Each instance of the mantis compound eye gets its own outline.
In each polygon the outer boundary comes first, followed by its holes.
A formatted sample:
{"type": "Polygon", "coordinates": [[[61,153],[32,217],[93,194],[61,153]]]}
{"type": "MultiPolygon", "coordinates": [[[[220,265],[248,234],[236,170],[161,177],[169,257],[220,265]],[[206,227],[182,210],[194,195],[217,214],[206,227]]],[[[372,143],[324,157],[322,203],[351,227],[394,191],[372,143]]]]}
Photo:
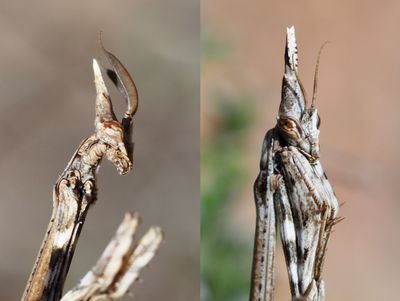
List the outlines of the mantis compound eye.
{"type": "Polygon", "coordinates": [[[296,122],[291,119],[287,118],[280,118],[279,120],[280,126],[286,129],[287,130],[291,130],[296,129],[297,125],[296,122]]]}
{"type": "Polygon", "coordinates": [[[108,151],[107,149],[106,155],[107,159],[111,161],[116,167],[118,171],[121,175],[127,174],[132,167],[132,163],[127,156],[121,149],[111,147],[108,151]]]}
{"type": "Polygon", "coordinates": [[[279,117],[278,120],[278,127],[283,136],[290,141],[294,142],[293,143],[299,139],[303,136],[303,131],[300,124],[294,119],[293,119],[289,117],[279,117]]]}

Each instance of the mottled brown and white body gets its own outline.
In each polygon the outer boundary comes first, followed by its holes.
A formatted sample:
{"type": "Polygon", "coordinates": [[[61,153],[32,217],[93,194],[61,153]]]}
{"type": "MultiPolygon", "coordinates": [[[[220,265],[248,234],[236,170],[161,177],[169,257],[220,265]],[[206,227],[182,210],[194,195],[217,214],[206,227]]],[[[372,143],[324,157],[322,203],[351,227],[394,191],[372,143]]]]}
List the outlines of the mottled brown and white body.
{"type": "Polygon", "coordinates": [[[285,70],[282,86],[282,97],[276,126],[267,133],[263,143],[260,165],[260,172],[254,185],[257,216],[250,299],[252,301],[271,301],[274,297],[274,262],[277,226],[279,228],[288,271],[292,300],[324,301],[324,283],[321,277],[327,242],[333,225],[338,222],[338,202],[320,163],[319,142],[319,128],[320,120],[315,106],[316,76],[314,80],[314,91],[311,106],[307,107],[305,91],[298,77],[298,58],[294,27],[287,28],[287,37],[285,55],[285,70]]]}
{"type": "Polygon", "coordinates": [[[120,174],[126,174],[132,167],[132,158],[133,146],[130,135],[132,124],[132,118],[137,109],[137,93],[136,88],[129,74],[115,56],[103,48],[105,53],[114,71],[108,70],[113,76],[114,83],[122,90],[128,104],[128,108],[121,122],[118,121],[114,114],[109,94],[103,80],[100,68],[96,60],[93,60],[93,66],[96,89],[96,104],[95,133],[82,142],[54,186],[53,193],[53,212],[48,229],[22,299],[26,301],[56,301],[60,300],[64,283],[74,252],[77,242],[89,208],[96,201],[96,175],[103,156],[110,160],[116,167],[120,174]]]}

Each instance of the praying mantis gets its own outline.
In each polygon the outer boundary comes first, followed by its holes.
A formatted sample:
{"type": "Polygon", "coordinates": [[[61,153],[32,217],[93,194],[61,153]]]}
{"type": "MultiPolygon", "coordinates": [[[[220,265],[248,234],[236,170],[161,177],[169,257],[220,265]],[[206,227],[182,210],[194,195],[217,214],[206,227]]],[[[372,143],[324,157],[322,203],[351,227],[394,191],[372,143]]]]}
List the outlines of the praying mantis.
{"type": "Polygon", "coordinates": [[[133,117],[138,107],[138,94],[133,80],[118,58],[104,48],[100,39],[101,47],[112,68],[106,72],[127,101],[127,108],[121,122],[117,119],[114,113],[111,99],[103,79],[101,70],[97,60],[93,60],[94,81],[96,88],[95,133],[82,141],[63,172],[55,184],[53,190],[53,211],[49,226],[31,275],[28,281],[22,300],[27,301],[57,301],[61,299],[67,301],[89,300],[98,301],[115,300],[120,298],[128,291],[129,287],[138,277],[140,270],[144,268],[153,257],[163,238],[163,234],[160,228],[152,227],[137,244],[132,240],[139,223],[139,216],[135,213],[127,213],[116,234],[92,270],[83,277],[80,283],[62,298],[63,287],[86,216],[90,207],[97,200],[97,187],[96,182],[98,170],[103,156],[110,160],[121,175],[127,174],[132,168],[133,144],[131,135],[133,123],[133,117]]]}
{"type": "Polygon", "coordinates": [[[311,105],[308,104],[305,90],[298,76],[298,54],[294,27],[288,27],[287,31],[285,55],[285,70],[282,85],[282,94],[276,126],[268,131],[265,137],[262,148],[259,174],[254,184],[254,193],[257,217],[252,270],[250,301],[270,301],[274,299],[274,264],[276,244],[276,234],[278,226],[284,252],[291,291],[292,300],[323,301],[325,296],[325,290],[322,272],[327,244],[333,226],[341,220],[338,216],[339,207],[337,199],[320,162],[319,135],[320,118],[316,108],[317,78],[320,54],[324,44],[321,48],[318,56],[314,79],[314,89],[311,105]]]}

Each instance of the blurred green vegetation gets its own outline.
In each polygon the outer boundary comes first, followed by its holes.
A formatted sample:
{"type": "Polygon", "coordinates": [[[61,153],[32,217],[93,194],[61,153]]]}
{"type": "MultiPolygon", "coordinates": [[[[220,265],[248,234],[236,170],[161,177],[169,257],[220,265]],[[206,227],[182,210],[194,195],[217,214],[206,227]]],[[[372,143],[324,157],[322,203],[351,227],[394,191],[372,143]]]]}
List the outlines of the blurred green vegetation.
{"type": "MultiPolygon", "coordinates": [[[[201,182],[201,301],[208,301],[247,300],[249,291],[252,245],[239,239],[228,226],[230,218],[228,209],[237,194],[242,188],[242,182],[246,175],[246,169],[242,161],[245,140],[253,117],[252,104],[248,97],[239,96],[229,97],[220,94],[216,94],[207,100],[207,105],[213,106],[213,113],[216,117],[216,122],[211,134],[202,141],[201,150],[201,169],[202,173],[201,182]]],[[[229,47],[221,43],[214,37],[207,35],[203,40],[203,59],[216,61],[221,60],[230,52],[229,47]]]]}
{"type": "Polygon", "coordinates": [[[218,39],[215,35],[208,33],[203,35],[202,38],[202,53],[203,59],[208,60],[223,60],[231,50],[230,44],[229,46],[228,43],[224,42],[219,38],[218,39]]]}
{"type": "Polygon", "coordinates": [[[203,144],[201,148],[201,168],[202,172],[201,193],[202,204],[201,209],[201,263],[202,285],[202,301],[211,301],[240,300],[248,298],[251,257],[251,246],[248,242],[244,243],[233,234],[228,225],[230,217],[227,209],[236,194],[241,188],[242,179],[247,175],[241,160],[244,142],[252,117],[250,102],[245,98],[229,99],[218,95],[215,99],[219,119],[218,125],[212,135],[203,144]]]}
{"type": "MultiPolygon", "coordinates": [[[[202,141],[201,150],[201,283],[201,301],[212,301],[247,300],[249,291],[252,245],[239,239],[229,227],[229,207],[241,189],[243,180],[246,176],[246,168],[243,164],[242,160],[246,136],[253,119],[253,109],[252,102],[248,97],[240,96],[227,96],[223,94],[214,93],[207,101],[206,105],[212,106],[213,117],[217,118],[210,135],[202,141]]],[[[221,39],[211,34],[204,34],[202,41],[202,50],[203,60],[210,61],[217,64],[223,61],[232,51],[231,47],[221,39]]]]}

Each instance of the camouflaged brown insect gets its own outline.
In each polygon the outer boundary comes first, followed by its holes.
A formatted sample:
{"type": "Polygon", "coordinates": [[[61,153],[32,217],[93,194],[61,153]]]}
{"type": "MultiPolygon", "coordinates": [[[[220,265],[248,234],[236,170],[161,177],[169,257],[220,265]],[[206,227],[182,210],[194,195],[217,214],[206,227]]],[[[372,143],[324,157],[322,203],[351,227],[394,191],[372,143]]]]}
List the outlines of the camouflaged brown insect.
{"type": "Polygon", "coordinates": [[[328,239],[333,226],[340,220],[337,216],[339,207],[336,197],[320,163],[319,138],[320,119],[316,107],[317,78],[319,55],[314,80],[314,91],[311,105],[307,104],[307,97],[298,75],[298,55],[294,27],[289,27],[287,33],[285,56],[285,71],[282,84],[282,96],[276,126],[267,132],[262,147],[260,166],[260,172],[254,184],[254,192],[257,216],[250,297],[250,301],[270,301],[274,299],[274,263],[276,243],[276,227],[279,227],[289,278],[292,300],[324,301],[325,293],[324,282],[322,278],[322,268],[328,239]]]}

